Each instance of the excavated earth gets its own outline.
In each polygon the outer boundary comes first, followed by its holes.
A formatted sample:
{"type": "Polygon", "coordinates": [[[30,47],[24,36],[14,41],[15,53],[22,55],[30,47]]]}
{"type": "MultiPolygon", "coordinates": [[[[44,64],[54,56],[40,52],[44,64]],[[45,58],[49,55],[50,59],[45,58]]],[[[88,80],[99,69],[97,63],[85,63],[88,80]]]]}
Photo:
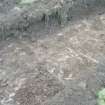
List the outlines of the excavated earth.
{"type": "MultiPolygon", "coordinates": [[[[40,16],[36,16],[33,11],[35,7],[33,6],[27,10],[26,11],[27,6],[23,8],[16,7],[17,3],[12,0],[0,0],[0,33],[1,37],[0,46],[0,105],[97,105],[97,98],[96,94],[101,88],[105,87],[105,9],[103,5],[101,5],[105,3],[104,0],[100,0],[104,2],[102,3],[98,2],[98,5],[93,3],[98,0],[89,0],[94,1],[90,8],[88,4],[80,8],[80,3],[77,7],[77,9],[74,9],[70,12],[71,14],[67,20],[69,22],[63,23],[63,17],[61,21],[57,19],[48,18],[46,21],[46,13],[42,7],[44,15],[40,14],[40,16]],[[27,22],[25,19],[28,17],[27,22]],[[43,16],[39,19],[38,17],[43,16]],[[31,12],[33,14],[30,16],[31,12]]],[[[48,16],[51,17],[50,13],[48,16]]],[[[51,1],[57,1],[53,0],[51,1]]]]}

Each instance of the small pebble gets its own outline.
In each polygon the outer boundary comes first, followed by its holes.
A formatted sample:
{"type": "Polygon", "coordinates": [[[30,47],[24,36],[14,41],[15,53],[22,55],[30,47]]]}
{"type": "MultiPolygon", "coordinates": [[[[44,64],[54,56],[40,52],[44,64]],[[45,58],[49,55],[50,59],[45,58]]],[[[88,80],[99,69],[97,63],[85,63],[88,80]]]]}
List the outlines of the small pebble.
{"type": "Polygon", "coordinates": [[[87,85],[86,82],[81,82],[77,85],[83,89],[86,89],[87,85]]]}

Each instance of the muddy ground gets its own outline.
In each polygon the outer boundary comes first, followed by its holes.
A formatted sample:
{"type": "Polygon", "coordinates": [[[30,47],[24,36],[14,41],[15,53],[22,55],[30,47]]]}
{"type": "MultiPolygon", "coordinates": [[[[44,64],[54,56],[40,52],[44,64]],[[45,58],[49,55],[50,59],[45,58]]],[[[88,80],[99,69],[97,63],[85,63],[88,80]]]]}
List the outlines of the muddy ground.
{"type": "MultiPolygon", "coordinates": [[[[50,21],[47,25],[42,21],[37,21],[37,25],[33,24],[28,27],[24,30],[18,30],[18,32],[13,28],[12,32],[17,35],[7,37],[2,39],[0,43],[0,105],[97,105],[97,98],[96,94],[101,88],[105,87],[105,10],[104,6],[99,6],[97,7],[93,6],[92,8],[88,8],[82,11],[75,13],[69,21],[64,25],[60,24],[57,20],[50,21]]],[[[14,8],[17,10],[16,6],[15,8],[16,2],[12,0],[10,4],[7,4],[8,0],[3,0],[6,2],[0,1],[0,18],[5,17],[1,26],[8,21],[10,28],[13,21],[8,20],[7,16],[9,16],[9,12],[14,8]]],[[[0,31],[2,34],[3,32],[6,34],[10,32],[11,33],[11,29],[7,29],[9,30],[5,32],[4,31],[0,31]]],[[[28,23],[28,21],[25,22],[28,23]]],[[[10,16],[11,18],[11,13],[10,16]]]]}

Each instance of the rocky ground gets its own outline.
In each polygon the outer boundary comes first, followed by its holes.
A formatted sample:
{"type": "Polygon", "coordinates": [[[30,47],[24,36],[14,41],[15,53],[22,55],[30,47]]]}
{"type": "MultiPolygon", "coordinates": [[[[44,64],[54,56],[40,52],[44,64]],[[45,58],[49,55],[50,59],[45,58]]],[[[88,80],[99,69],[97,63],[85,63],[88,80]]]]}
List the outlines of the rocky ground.
{"type": "MultiPolygon", "coordinates": [[[[15,7],[16,3],[11,0],[11,3],[7,5],[8,0],[4,0],[5,2],[0,1],[1,3],[0,15],[1,21],[0,19],[1,24],[0,28],[8,26],[5,32],[1,30],[0,32],[3,34],[10,35],[11,32],[17,34],[13,36],[5,38],[1,37],[2,39],[0,43],[0,105],[97,105],[97,98],[96,94],[99,90],[105,86],[105,10],[103,6],[93,7],[82,10],[80,9],[77,13],[73,13],[72,17],[67,25],[63,25],[56,20],[48,21],[48,24],[42,21],[37,21],[33,24],[28,24],[31,26],[22,29],[24,25],[22,23],[22,28],[20,27],[13,29],[9,28],[12,26],[16,26],[17,23],[21,23],[20,19],[25,15],[20,16],[20,12],[17,12],[15,17],[13,10],[12,13],[10,8],[14,8],[20,11],[19,8],[15,7]],[[13,14],[8,15],[9,11],[13,14]],[[17,14],[19,14],[19,18],[17,18],[17,14]],[[16,24],[10,24],[16,22],[16,24]],[[13,18],[11,19],[11,15],[13,18]]],[[[42,20],[46,20],[45,18],[41,18],[42,20]]],[[[37,17],[31,19],[35,20],[37,17]]],[[[29,22],[28,19],[25,24],[29,22]]],[[[33,9],[29,9],[30,11],[33,9]]]]}

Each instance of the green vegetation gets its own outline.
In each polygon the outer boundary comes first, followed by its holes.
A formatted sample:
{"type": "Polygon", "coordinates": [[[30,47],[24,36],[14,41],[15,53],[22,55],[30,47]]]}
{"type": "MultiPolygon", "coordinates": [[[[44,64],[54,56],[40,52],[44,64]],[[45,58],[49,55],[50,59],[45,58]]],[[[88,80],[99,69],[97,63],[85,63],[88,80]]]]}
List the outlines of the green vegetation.
{"type": "Polygon", "coordinates": [[[16,0],[16,3],[17,5],[20,4],[21,0],[16,0]]]}
{"type": "Polygon", "coordinates": [[[100,90],[97,95],[98,97],[98,105],[105,105],[105,88],[101,90],[100,90]]]}
{"type": "Polygon", "coordinates": [[[28,6],[32,4],[35,0],[16,0],[16,3],[18,7],[23,8],[24,6],[28,6]]]}
{"type": "Polygon", "coordinates": [[[26,4],[30,4],[34,2],[36,0],[16,0],[16,3],[19,4],[24,4],[22,5],[26,4]]]}

